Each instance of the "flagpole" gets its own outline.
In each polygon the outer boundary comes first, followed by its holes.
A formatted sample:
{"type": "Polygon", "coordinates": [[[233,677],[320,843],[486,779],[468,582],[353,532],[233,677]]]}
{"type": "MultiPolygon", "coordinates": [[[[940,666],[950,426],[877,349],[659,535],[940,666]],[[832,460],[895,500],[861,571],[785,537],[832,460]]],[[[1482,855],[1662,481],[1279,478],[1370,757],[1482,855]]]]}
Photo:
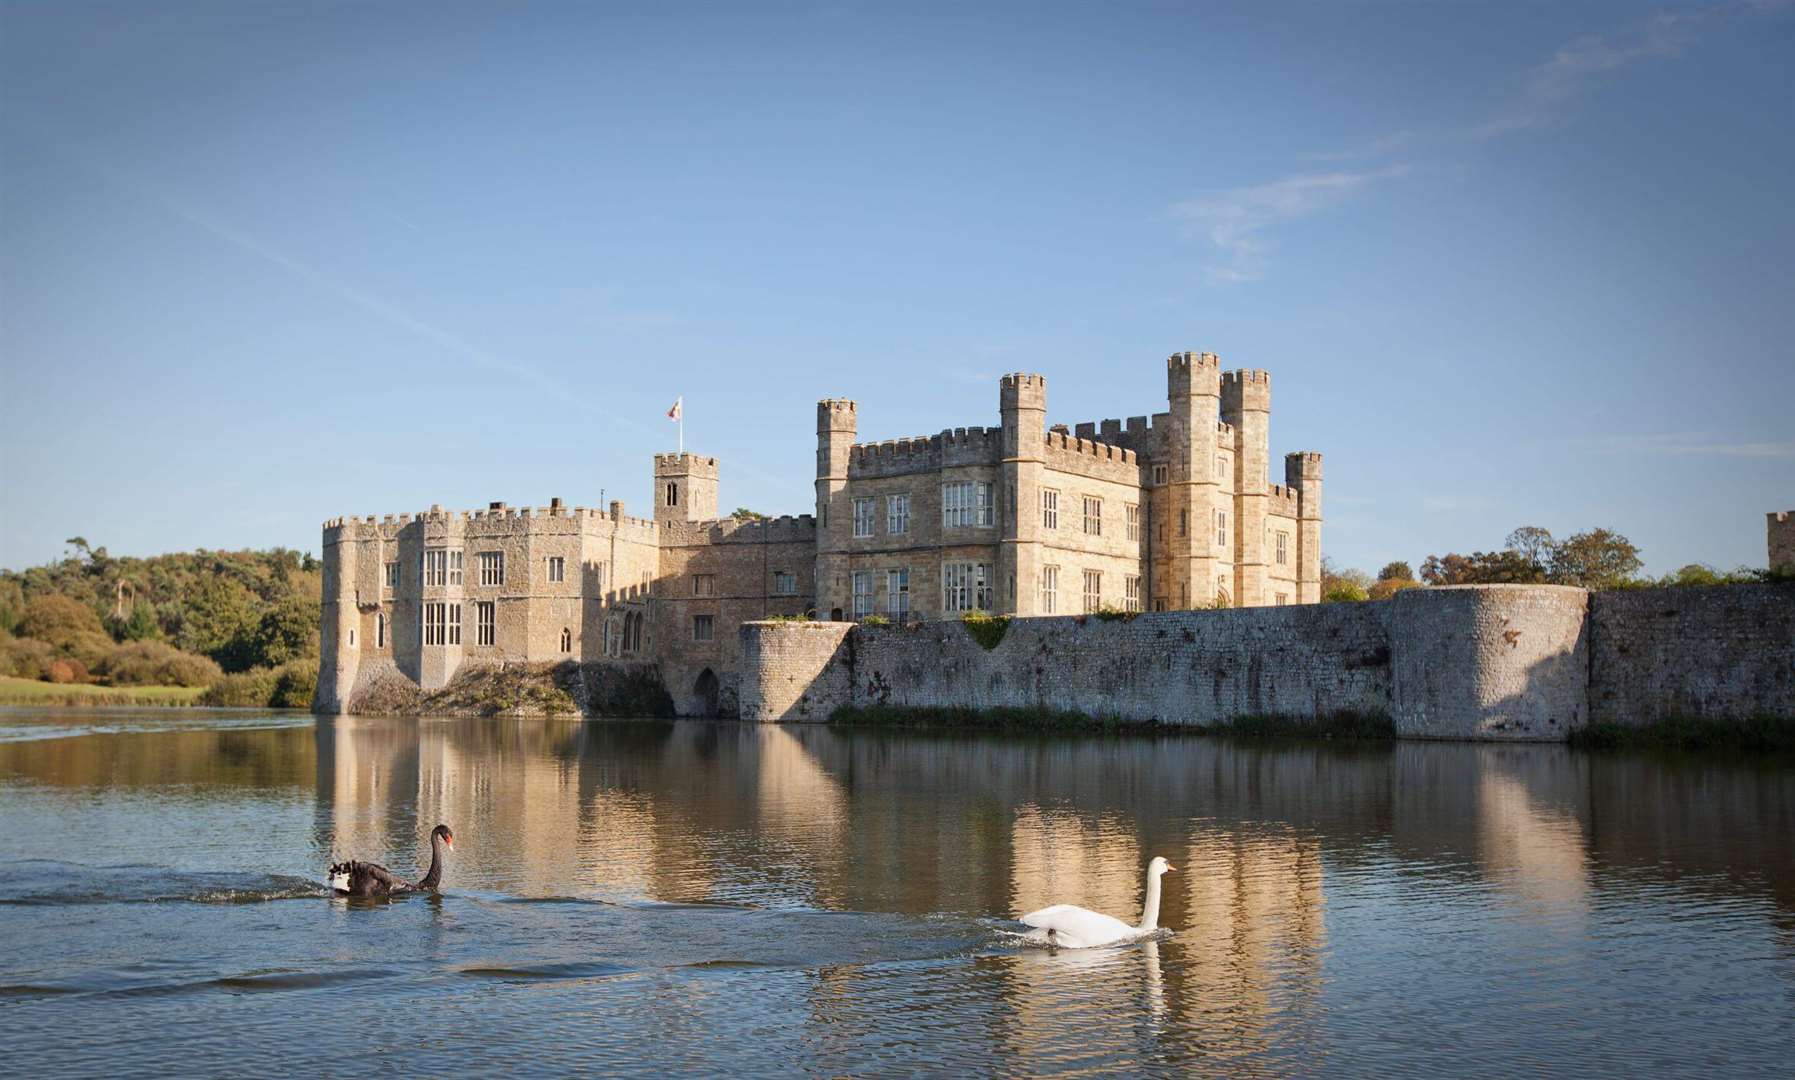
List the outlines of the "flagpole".
{"type": "Polygon", "coordinates": [[[679,448],[680,455],[683,455],[683,407],[680,411],[681,414],[678,422],[679,448]]]}

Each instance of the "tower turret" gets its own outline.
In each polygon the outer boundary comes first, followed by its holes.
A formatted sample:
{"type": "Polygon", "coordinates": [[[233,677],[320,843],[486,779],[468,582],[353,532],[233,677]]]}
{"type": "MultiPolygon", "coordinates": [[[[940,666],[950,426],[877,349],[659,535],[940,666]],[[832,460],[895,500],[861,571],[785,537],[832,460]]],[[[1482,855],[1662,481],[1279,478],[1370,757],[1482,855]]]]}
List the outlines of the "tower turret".
{"type": "Polygon", "coordinates": [[[1235,585],[1234,602],[1242,607],[1266,603],[1266,577],[1268,569],[1266,522],[1269,499],[1269,437],[1270,377],[1265,370],[1241,369],[1221,374],[1221,418],[1232,430],[1233,476],[1219,478],[1221,490],[1231,496],[1234,511],[1229,536],[1235,585]]]}
{"type": "Polygon", "coordinates": [[[1046,379],[1039,374],[1016,373],[1003,376],[1000,382],[1000,416],[1002,439],[1000,502],[1000,543],[996,608],[1001,611],[1027,615],[1038,614],[1042,559],[1040,504],[1045,458],[1046,379]]]}
{"type": "Polygon", "coordinates": [[[654,460],[655,500],[655,520],[657,524],[717,520],[719,459],[681,452],[656,454],[654,460]]]}
{"type": "Polygon", "coordinates": [[[817,537],[816,592],[818,614],[826,618],[849,608],[845,552],[850,543],[851,515],[847,507],[846,489],[851,453],[857,431],[857,407],[853,400],[841,398],[819,400],[817,409],[816,533],[817,537]]]}
{"type": "Polygon", "coordinates": [[[1205,605],[1215,600],[1219,580],[1231,562],[1215,543],[1215,530],[1211,525],[1216,509],[1231,505],[1219,487],[1215,464],[1221,385],[1219,358],[1213,353],[1181,352],[1167,358],[1169,425],[1163,438],[1156,441],[1151,467],[1151,516],[1166,527],[1153,533],[1155,544],[1164,536],[1163,551],[1154,553],[1152,591],[1173,608],[1205,605]]]}
{"type": "Polygon", "coordinates": [[[1299,451],[1285,455],[1286,484],[1298,491],[1299,514],[1297,548],[1298,603],[1314,603],[1320,601],[1320,534],[1322,515],[1322,454],[1310,451],[1299,451]]]}

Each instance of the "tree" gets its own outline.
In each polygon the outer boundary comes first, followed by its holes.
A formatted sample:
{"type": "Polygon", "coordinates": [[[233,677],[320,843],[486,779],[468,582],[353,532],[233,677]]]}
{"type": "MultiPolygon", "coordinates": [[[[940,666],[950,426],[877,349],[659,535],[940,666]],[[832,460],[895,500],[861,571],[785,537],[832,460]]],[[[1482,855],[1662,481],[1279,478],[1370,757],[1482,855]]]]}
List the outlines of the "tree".
{"type": "Polygon", "coordinates": [[[72,598],[56,593],[34,596],[26,603],[18,627],[18,634],[47,642],[60,648],[82,632],[103,633],[104,629],[98,615],[88,606],[72,598]]]}
{"type": "Polygon", "coordinates": [[[121,637],[128,641],[139,641],[159,639],[162,635],[161,629],[156,617],[155,609],[149,603],[139,602],[132,607],[130,615],[119,628],[121,637]]]}
{"type": "Polygon", "coordinates": [[[252,639],[260,621],[259,603],[248,589],[232,580],[214,578],[185,603],[182,624],[177,644],[182,650],[211,656],[227,671],[240,671],[254,665],[255,645],[252,639]]]}
{"type": "Polygon", "coordinates": [[[1409,564],[1405,561],[1397,560],[1386,564],[1377,574],[1377,581],[1414,581],[1414,574],[1409,564]]]}
{"type": "Polygon", "coordinates": [[[1367,590],[1367,598],[1371,600],[1380,600],[1387,599],[1400,591],[1423,587],[1421,583],[1412,579],[1396,578],[1380,578],[1373,582],[1367,590]]]}
{"type": "Polygon", "coordinates": [[[1362,571],[1350,568],[1338,568],[1330,559],[1323,557],[1321,568],[1321,598],[1323,602],[1364,601],[1368,596],[1367,591],[1371,583],[1370,577],[1362,571]]]}
{"type": "Polygon", "coordinates": [[[768,516],[764,514],[745,507],[737,507],[730,516],[734,519],[757,520],[766,520],[768,516]]]}
{"type": "Polygon", "coordinates": [[[1425,583],[1436,586],[1474,584],[1544,584],[1548,577],[1547,571],[1516,551],[1504,550],[1496,552],[1475,552],[1469,556],[1452,553],[1442,556],[1431,555],[1422,563],[1421,576],[1425,583]]]}
{"type": "Polygon", "coordinates": [[[1523,526],[1511,531],[1505,542],[1505,548],[1516,553],[1545,574],[1553,564],[1557,546],[1550,532],[1544,528],[1533,526],[1523,526]]]}
{"type": "Polygon", "coordinates": [[[317,657],[319,650],[319,630],[321,618],[321,604],[316,600],[293,593],[262,615],[254,635],[254,645],[250,658],[250,666],[278,666],[293,660],[317,657]]]}
{"type": "Polygon", "coordinates": [[[1611,589],[1625,585],[1642,566],[1637,547],[1620,534],[1604,528],[1596,528],[1570,537],[1555,547],[1551,560],[1552,580],[1561,584],[1576,585],[1592,589],[1611,589]]]}

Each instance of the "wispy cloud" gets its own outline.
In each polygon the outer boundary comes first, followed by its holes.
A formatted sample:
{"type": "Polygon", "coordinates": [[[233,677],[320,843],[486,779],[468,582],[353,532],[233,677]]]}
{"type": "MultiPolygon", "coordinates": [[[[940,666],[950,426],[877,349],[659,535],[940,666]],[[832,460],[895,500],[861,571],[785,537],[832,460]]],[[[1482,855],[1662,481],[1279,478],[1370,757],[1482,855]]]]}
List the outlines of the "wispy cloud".
{"type": "MultiPolygon", "coordinates": [[[[1411,159],[1425,150],[1493,139],[1552,123],[1599,78],[1643,61],[1679,57],[1695,40],[1704,23],[1734,15],[1779,13],[1795,6],[1795,0],[1746,0],[1689,12],[1660,14],[1610,33],[1580,37],[1559,48],[1550,59],[1523,74],[1509,100],[1485,116],[1430,129],[1406,129],[1384,133],[1346,150],[1309,155],[1311,161],[1388,161],[1399,153],[1411,159]]],[[[1377,168],[1300,174],[1201,196],[1173,205],[1173,216],[1184,224],[1186,235],[1207,242],[1222,258],[1204,271],[1213,284],[1249,283],[1264,276],[1267,265],[1266,230],[1341,204],[1377,182],[1406,175],[1410,166],[1393,162],[1377,168]]]]}
{"type": "Polygon", "coordinates": [[[1263,275],[1269,246],[1265,231],[1334,206],[1376,183],[1408,174],[1408,165],[1394,164],[1371,171],[1337,171],[1292,175],[1268,182],[1213,193],[1176,204],[1172,212],[1189,233],[1209,241],[1220,260],[1205,269],[1209,280],[1222,284],[1256,280],[1263,275]]]}
{"type": "Polygon", "coordinates": [[[1474,139],[1486,139],[1534,127],[1551,120],[1596,77],[1648,59],[1678,56],[1692,40],[1700,23],[1726,10],[1717,8],[1693,13],[1655,15],[1641,24],[1615,33],[1583,37],[1562,47],[1552,58],[1529,73],[1515,99],[1492,116],[1463,130],[1463,136],[1474,139]]]}

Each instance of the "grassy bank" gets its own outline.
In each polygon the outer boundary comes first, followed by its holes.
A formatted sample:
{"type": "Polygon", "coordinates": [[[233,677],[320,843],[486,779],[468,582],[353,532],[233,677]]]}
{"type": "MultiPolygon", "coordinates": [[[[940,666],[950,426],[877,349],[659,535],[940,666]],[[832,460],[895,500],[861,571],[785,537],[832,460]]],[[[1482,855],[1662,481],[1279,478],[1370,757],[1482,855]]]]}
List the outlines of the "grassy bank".
{"type": "Polygon", "coordinates": [[[115,687],[91,685],[63,684],[6,676],[0,678],[0,704],[66,706],[193,706],[205,691],[205,687],[151,686],[133,686],[115,687]]]}
{"type": "Polygon", "coordinates": [[[1591,724],[1569,735],[1570,746],[1593,750],[1626,749],[1704,750],[1762,752],[1795,752],[1795,717],[1779,717],[1762,714],[1743,720],[1719,720],[1683,717],[1673,717],[1646,725],[1634,726],[1606,723],[1591,724]]]}
{"type": "Polygon", "coordinates": [[[838,709],[830,718],[831,725],[992,731],[1019,734],[1147,733],[1164,734],[1219,735],[1236,738],[1283,738],[1389,740],[1395,737],[1393,724],[1387,716],[1343,713],[1313,718],[1256,716],[1238,718],[1232,724],[1209,727],[1127,719],[1113,716],[1095,717],[1080,712],[1009,707],[988,709],[881,706],[849,707],[838,709]]]}

